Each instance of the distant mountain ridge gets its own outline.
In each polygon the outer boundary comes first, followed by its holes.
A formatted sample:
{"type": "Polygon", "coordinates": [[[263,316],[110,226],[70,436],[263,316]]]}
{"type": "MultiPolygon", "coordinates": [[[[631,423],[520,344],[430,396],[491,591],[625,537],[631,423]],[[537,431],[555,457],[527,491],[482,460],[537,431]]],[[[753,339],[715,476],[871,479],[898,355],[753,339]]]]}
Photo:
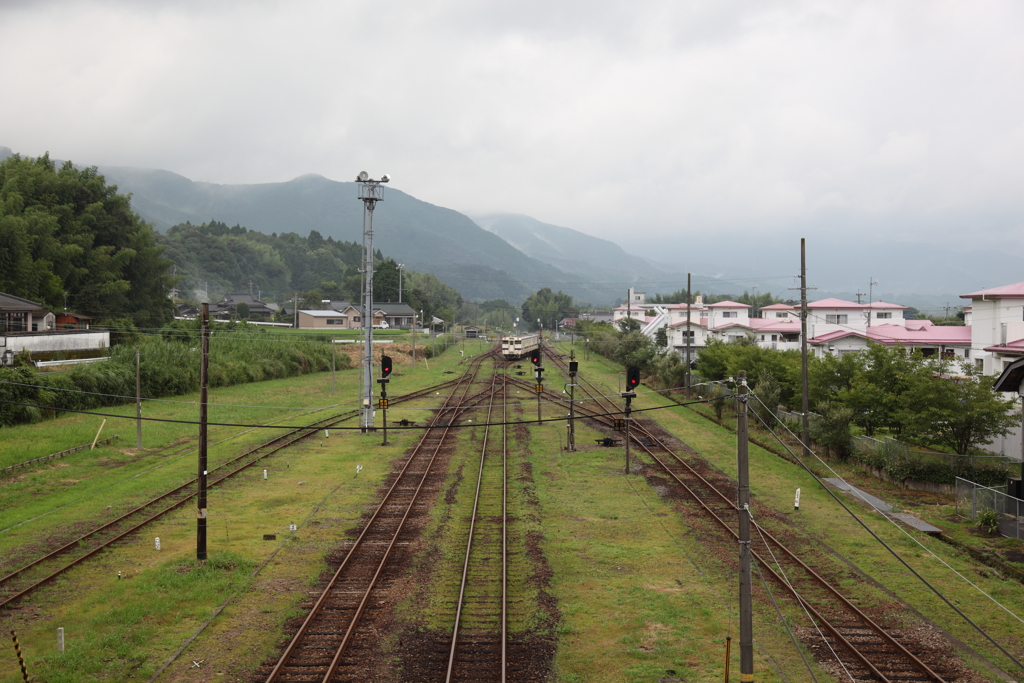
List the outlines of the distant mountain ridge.
{"type": "MultiPolygon", "coordinates": [[[[221,185],[193,181],[168,171],[120,167],[99,167],[99,171],[122,191],[132,193],[133,208],[160,231],[186,221],[201,223],[214,219],[267,233],[295,232],[304,236],[313,230],[340,240],[362,242],[363,203],[359,201],[356,183],[333,181],[318,175],[304,175],[287,182],[252,185],[221,185]]],[[[527,256],[497,236],[486,231],[460,212],[426,203],[387,185],[383,199],[374,212],[374,247],[412,269],[432,272],[471,299],[505,298],[518,303],[541,287],[550,286],[587,299],[600,294],[557,268],[527,256]]]]}
{"type": "MultiPolygon", "coordinates": [[[[601,281],[618,282],[627,281],[639,288],[646,287],[645,282],[680,276],[637,256],[628,253],[613,242],[591,236],[575,230],[542,222],[526,215],[505,213],[470,216],[483,228],[497,235],[527,255],[575,275],[601,281]]],[[[625,296],[625,291],[617,293],[617,297],[625,296]]]]}

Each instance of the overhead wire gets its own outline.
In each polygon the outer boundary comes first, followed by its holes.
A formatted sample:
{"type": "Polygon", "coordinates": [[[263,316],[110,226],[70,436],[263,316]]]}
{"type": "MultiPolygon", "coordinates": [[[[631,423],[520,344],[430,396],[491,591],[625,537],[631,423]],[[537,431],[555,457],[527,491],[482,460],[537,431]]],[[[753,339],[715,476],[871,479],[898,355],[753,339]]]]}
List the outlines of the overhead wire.
{"type": "MultiPolygon", "coordinates": [[[[882,539],[862,520],[828,487],[816,475],[763,420],[755,411],[755,415],[762,424],[790,454],[795,461],[808,473],[821,488],[825,491],[866,531],[922,583],[997,648],[1019,668],[1024,669],[1024,665],[1011,654],[989,634],[952,603],[949,599],[918,572],[889,545],[882,539]]],[[[960,574],[898,525],[886,515],[881,515],[905,535],[988,598],[994,603],[1016,619],[1024,623],[1022,619],[960,574]]],[[[779,420],[785,429],[816,457],[818,461],[835,474],[834,470],[825,463],[788,428],[785,423],[779,420]]],[[[756,400],[767,408],[761,399],[752,393],[756,400]]],[[[860,497],[870,505],[869,501],[860,497]]]]}

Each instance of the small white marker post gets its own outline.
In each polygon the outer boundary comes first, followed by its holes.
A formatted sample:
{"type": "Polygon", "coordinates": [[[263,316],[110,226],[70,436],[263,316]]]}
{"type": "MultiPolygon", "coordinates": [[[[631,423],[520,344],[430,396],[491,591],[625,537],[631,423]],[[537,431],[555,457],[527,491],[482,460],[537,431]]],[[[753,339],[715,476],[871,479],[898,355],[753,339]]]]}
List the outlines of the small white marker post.
{"type": "Polygon", "coordinates": [[[293,532],[297,531],[297,525],[293,523],[289,525],[289,531],[295,533],[293,532]]]}
{"type": "Polygon", "coordinates": [[[325,438],[329,438],[329,430],[326,429],[324,430],[325,438]]]}
{"type": "Polygon", "coordinates": [[[155,537],[155,548],[157,551],[161,550],[161,544],[160,539],[159,537],[155,537]]]}
{"type": "Polygon", "coordinates": [[[363,467],[362,465],[356,465],[356,474],[358,477],[358,474],[362,471],[363,467]]]}
{"type": "Polygon", "coordinates": [[[263,469],[263,479],[266,480],[268,475],[267,469],[263,469]]]}
{"type": "Polygon", "coordinates": [[[64,627],[58,627],[57,632],[57,652],[64,652],[65,648],[64,631],[64,627]]]}
{"type": "Polygon", "coordinates": [[[795,493],[794,510],[799,510],[800,502],[800,497],[801,489],[797,488],[795,493]]]}

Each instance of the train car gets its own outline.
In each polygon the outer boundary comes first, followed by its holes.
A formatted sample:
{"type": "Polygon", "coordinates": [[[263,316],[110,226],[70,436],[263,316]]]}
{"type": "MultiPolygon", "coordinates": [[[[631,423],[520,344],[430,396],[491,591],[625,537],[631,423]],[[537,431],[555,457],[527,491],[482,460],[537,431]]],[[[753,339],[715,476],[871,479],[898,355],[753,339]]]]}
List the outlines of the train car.
{"type": "Polygon", "coordinates": [[[505,360],[518,360],[529,355],[531,351],[539,347],[540,343],[537,335],[529,335],[525,336],[509,336],[503,337],[501,341],[502,355],[505,360]]]}

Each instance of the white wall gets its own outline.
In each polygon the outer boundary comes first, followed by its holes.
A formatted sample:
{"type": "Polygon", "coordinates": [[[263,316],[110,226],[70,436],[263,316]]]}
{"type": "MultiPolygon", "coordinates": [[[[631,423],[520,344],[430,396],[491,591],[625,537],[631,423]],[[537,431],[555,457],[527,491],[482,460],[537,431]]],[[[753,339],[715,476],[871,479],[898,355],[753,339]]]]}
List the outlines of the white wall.
{"type": "Polygon", "coordinates": [[[110,344],[108,331],[95,331],[91,330],[83,332],[68,332],[62,333],[0,336],[0,352],[9,348],[17,354],[26,349],[31,353],[42,353],[66,351],[77,351],[96,350],[108,348],[110,344]]]}

